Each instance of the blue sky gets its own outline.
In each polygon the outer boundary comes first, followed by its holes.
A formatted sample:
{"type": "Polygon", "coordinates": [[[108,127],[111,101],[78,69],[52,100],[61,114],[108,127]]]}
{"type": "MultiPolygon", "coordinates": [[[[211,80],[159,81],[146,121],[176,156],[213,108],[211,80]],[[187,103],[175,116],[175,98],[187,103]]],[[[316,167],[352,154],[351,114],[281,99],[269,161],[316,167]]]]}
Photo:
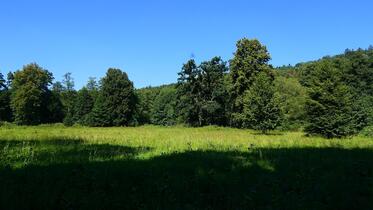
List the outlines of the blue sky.
{"type": "Polygon", "coordinates": [[[64,73],[72,72],[77,88],[82,87],[90,76],[101,78],[109,67],[115,67],[126,71],[137,88],[175,82],[182,65],[193,53],[197,61],[207,60],[214,56],[220,56],[226,60],[230,59],[235,49],[235,42],[242,37],[256,38],[266,45],[272,56],[271,64],[276,65],[293,64],[343,52],[347,48],[366,48],[373,43],[373,1],[365,0],[311,0],[305,1],[297,0],[214,0],[136,0],[130,1],[119,0],[0,0],[0,72],[15,71],[27,63],[35,62],[52,72],[57,80],[61,80],[64,73]]]}

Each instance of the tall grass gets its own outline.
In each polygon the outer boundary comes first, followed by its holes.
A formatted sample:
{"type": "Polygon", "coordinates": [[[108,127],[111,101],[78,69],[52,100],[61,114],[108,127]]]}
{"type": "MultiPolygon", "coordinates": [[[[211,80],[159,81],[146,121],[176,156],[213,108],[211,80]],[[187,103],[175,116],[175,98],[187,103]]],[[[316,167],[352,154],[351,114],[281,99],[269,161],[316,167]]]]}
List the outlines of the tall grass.
{"type": "Polygon", "coordinates": [[[0,209],[203,209],[366,209],[373,209],[373,138],[360,136],[344,139],[325,139],[317,137],[307,137],[301,132],[276,132],[266,135],[250,130],[216,127],[195,128],[146,126],[138,127],[106,128],[66,127],[61,125],[21,126],[6,125],[0,128],[0,209]]]}

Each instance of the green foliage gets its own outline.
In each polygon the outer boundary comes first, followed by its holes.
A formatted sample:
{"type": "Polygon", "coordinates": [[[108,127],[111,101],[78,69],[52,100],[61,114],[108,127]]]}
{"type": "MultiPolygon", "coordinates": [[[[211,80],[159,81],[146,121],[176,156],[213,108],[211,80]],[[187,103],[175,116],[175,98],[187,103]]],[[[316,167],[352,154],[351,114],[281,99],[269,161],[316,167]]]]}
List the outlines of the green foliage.
{"type": "Polygon", "coordinates": [[[61,82],[57,81],[58,82],[53,83],[52,87],[52,91],[58,94],[60,94],[66,90],[66,89],[61,82]]]}
{"type": "Polygon", "coordinates": [[[63,76],[63,80],[62,83],[58,82],[54,85],[53,89],[56,89],[60,96],[61,101],[63,106],[64,117],[63,122],[65,125],[70,126],[74,124],[75,123],[74,118],[74,107],[77,95],[77,91],[74,88],[74,80],[71,73],[67,73],[63,76]]]}
{"type": "Polygon", "coordinates": [[[255,39],[251,40],[245,38],[238,41],[236,45],[237,49],[235,53],[233,58],[230,63],[230,71],[231,83],[232,83],[230,92],[231,98],[231,106],[232,112],[231,125],[238,127],[242,127],[243,125],[241,114],[243,110],[244,104],[243,97],[245,93],[250,87],[255,79],[256,75],[261,72],[265,72],[269,73],[271,68],[268,63],[271,58],[265,46],[262,45],[259,41],[255,39]]]}
{"type": "Polygon", "coordinates": [[[62,83],[63,83],[66,90],[67,91],[73,91],[74,89],[75,84],[74,80],[71,75],[73,74],[69,72],[65,74],[64,74],[62,83]]]}
{"type": "Polygon", "coordinates": [[[136,90],[136,94],[138,98],[136,118],[139,124],[143,125],[144,124],[174,125],[177,121],[176,108],[176,84],[171,84],[169,85],[164,85],[156,87],[147,87],[136,90]]]}
{"type": "Polygon", "coordinates": [[[130,125],[133,121],[137,100],[134,91],[133,83],[129,80],[127,74],[119,69],[110,68],[107,72],[105,77],[101,80],[101,88],[93,109],[88,124],[92,126],[123,126],[130,125]]]}
{"type": "Polygon", "coordinates": [[[74,108],[74,112],[73,121],[76,123],[84,125],[88,124],[88,116],[91,112],[93,108],[94,104],[94,99],[87,88],[84,87],[80,90],[79,91],[77,97],[75,101],[74,108]]]}
{"type": "Polygon", "coordinates": [[[89,77],[88,81],[85,87],[86,87],[86,88],[89,92],[89,93],[93,99],[97,98],[97,97],[99,93],[99,86],[98,82],[97,82],[95,77],[89,77]]]}
{"type": "Polygon", "coordinates": [[[70,126],[74,124],[74,107],[76,100],[77,95],[77,91],[73,90],[71,90],[67,91],[66,88],[61,94],[60,92],[60,96],[64,109],[64,117],[65,115],[63,122],[65,125],[70,126]]]}
{"type": "Polygon", "coordinates": [[[5,121],[11,121],[12,119],[12,113],[10,105],[10,99],[11,93],[9,89],[8,90],[7,82],[4,77],[3,74],[0,73],[0,122],[5,121]]]}
{"type": "Polygon", "coordinates": [[[280,107],[280,103],[278,97],[275,92],[275,87],[273,83],[273,79],[265,73],[263,72],[257,75],[250,88],[245,94],[243,99],[244,103],[244,107],[243,112],[240,117],[242,117],[241,121],[243,122],[243,127],[251,128],[262,131],[264,133],[273,130],[281,124],[282,119],[282,115],[280,107]]]}
{"type": "Polygon", "coordinates": [[[14,78],[14,74],[12,72],[8,72],[7,77],[7,86],[9,89],[12,85],[12,82],[14,78]]]}
{"type": "Polygon", "coordinates": [[[95,101],[93,108],[89,115],[87,117],[87,125],[94,127],[108,127],[112,125],[112,122],[108,107],[108,105],[105,97],[100,93],[95,101]]]}
{"type": "Polygon", "coordinates": [[[309,134],[316,134],[321,135],[327,138],[344,137],[358,133],[366,124],[366,115],[361,108],[356,102],[356,97],[347,85],[344,84],[342,80],[341,73],[333,64],[333,63],[327,60],[324,60],[317,63],[310,64],[306,66],[305,71],[307,80],[303,80],[304,84],[308,89],[310,99],[306,103],[306,111],[308,124],[304,130],[309,134]]]}
{"type": "Polygon", "coordinates": [[[5,89],[7,89],[6,81],[3,74],[0,72],[0,90],[5,89]]]}
{"type": "Polygon", "coordinates": [[[47,122],[48,114],[50,113],[48,110],[48,97],[50,93],[48,87],[52,82],[53,77],[51,73],[34,63],[22,67],[24,68],[14,73],[14,79],[12,83],[12,89],[11,106],[14,112],[15,118],[15,122],[18,124],[29,125],[33,125],[42,123],[47,122]]]}
{"type": "Polygon", "coordinates": [[[347,51],[344,56],[340,58],[338,57],[334,59],[335,63],[339,64],[338,68],[344,71],[342,76],[345,83],[352,88],[352,90],[361,95],[368,95],[373,96],[373,50],[365,50],[359,49],[355,51],[347,51]]]}
{"type": "Polygon", "coordinates": [[[94,124],[93,121],[91,124],[90,114],[93,108],[95,101],[99,95],[99,88],[94,78],[90,77],[87,85],[77,92],[75,90],[65,91],[68,89],[64,87],[63,97],[65,100],[67,108],[67,112],[66,116],[63,123],[67,126],[71,126],[75,124],[87,125],[94,124]]]}
{"type": "Polygon", "coordinates": [[[157,88],[147,87],[148,88],[144,88],[136,90],[136,94],[138,98],[137,111],[137,121],[142,125],[146,124],[150,124],[151,122],[153,110],[153,104],[157,97],[161,89],[161,87],[157,88]]]}
{"type": "Polygon", "coordinates": [[[53,89],[48,95],[48,102],[47,107],[48,113],[46,122],[49,123],[57,123],[62,122],[65,116],[64,109],[60,96],[60,93],[56,92],[53,89]]]}
{"type": "Polygon", "coordinates": [[[5,81],[4,75],[0,73],[0,121],[14,121],[19,124],[32,125],[43,123],[57,123],[63,121],[65,125],[120,126],[151,124],[164,125],[185,124],[190,126],[225,125],[241,128],[247,127],[265,131],[280,127],[281,130],[302,129],[307,122],[306,131],[310,134],[319,134],[329,138],[348,136],[358,133],[364,126],[373,124],[373,51],[371,47],[366,50],[346,50],[344,54],[333,56],[327,56],[317,61],[277,67],[275,72],[269,62],[271,58],[265,46],[255,39],[251,40],[244,38],[236,43],[237,48],[231,61],[229,74],[226,63],[219,56],[198,64],[192,59],[182,66],[177,84],[143,88],[135,90],[126,73],[118,69],[109,69],[105,77],[98,82],[91,76],[85,87],[79,91],[74,90],[74,80],[70,72],[64,75],[62,82],[56,82],[50,87],[53,79],[52,74],[35,64],[30,64],[14,74],[9,72],[5,81]]]}
{"type": "Polygon", "coordinates": [[[200,116],[203,125],[225,125],[227,120],[225,115],[226,109],[226,105],[228,92],[224,83],[224,77],[228,69],[225,62],[219,57],[214,57],[210,61],[202,62],[200,66],[200,73],[199,77],[201,82],[201,90],[200,94],[201,100],[201,111],[200,116]]]}
{"type": "Polygon", "coordinates": [[[304,125],[304,121],[306,116],[305,109],[305,104],[308,97],[307,93],[306,88],[301,85],[297,79],[293,77],[289,77],[277,76],[274,82],[275,83],[276,93],[278,97],[282,114],[283,112],[283,121],[281,125],[281,130],[289,130],[300,129],[304,125]]]}
{"type": "Polygon", "coordinates": [[[8,121],[8,122],[12,120],[12,111],[10,106],[11,96],[11,92],[8,90],[7,90],[3,89],[5,90],[0,90],[0,121],[8,121]]]}
{"type": "Polygon", "coordinates": [[[99,90],[99,86],[97,82],[95,77],[89,77],[88,81],[86,85],[86,87],[88,91],[97,91],[99,90]]]}
{"type": "Polygon", "coordinates": [[[359,104],[364,111],[367,115],[367,125],[372,126],[373,126],[373,92],[372,95],[368,95],[359,97],[359,101],[355,103],[359,104]]]}
{"type": "Polygon", "coordinates": [[[187,62],[187,63],[183,65],[182,70],[178,75],[179,75],[177,86],[177,108],[179,119],[182,122],[194,126],[201,125],[200,118],[199,119],[200,108],[199,103],[200,105],[198,94],[201,90],[201,85],[198,80],[199,70],[194,60],[192,59],[187,62]]]}
{"type": "Polygon", "coordinates": [[[214,57],[210,61],[202,62],[198,67],[194,60],[190,60],[183,66],[182,70],[179,74],[177,89],[177,106],[182,122],[193,126],[214,125],[224,125],[226,122],[225,114],[226,108],[226,96],[228,93],[225,84],[225,74],[227,71],[226,63],[219,57],[214,57]]]}
{"type": "Polygon", "coordinates": [[[362,136],[373,138],[373,126],[368,126],[364,128],[360,133],[362,136]]]}
{"type": "Polygon", "coordinates": [[[151,120],[152,123],[158,125],[163,125],[168,126],[176,124],[176,103],[177,91],[175,87],[173,86],[169,86],[161,89],[154,102],[151,115],[152,115],[151,120]]]}

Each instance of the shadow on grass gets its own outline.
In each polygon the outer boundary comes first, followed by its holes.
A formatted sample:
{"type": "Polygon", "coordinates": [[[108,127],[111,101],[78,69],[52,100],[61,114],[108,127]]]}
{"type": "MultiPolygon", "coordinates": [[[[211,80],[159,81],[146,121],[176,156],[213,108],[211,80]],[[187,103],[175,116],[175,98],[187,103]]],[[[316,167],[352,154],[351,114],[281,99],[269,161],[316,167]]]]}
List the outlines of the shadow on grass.
{"type": "MultiPolygon", "coordinates": [[[[48,160],[37,160],[17,169],[1,165],[0,174],[0,209],[373,209],[373,151],[366,149],[355,149],[349,150],[334,148],[317,149],[313,148],[297,149],[266,149],[243,152],[193,151],[160,156],[147,160],[134,159],[135,155],[149,150],[149,148],[133,148],[105,145],[88,145],[81,141],[72,143],[66,142],[53,141],[44,144],[41,142],[35,143],[43,155],[37,157],[48,160]],[[110,157],[111,151],[114,157],[124,157],[115,159],[110,157]],[[94,150],[96,155],[91,156],[94,150]]],[[[1,149],[10,142],[1,142],[1,149]]],[[[12,145],[16,148],[22,142],[17,142],[12,145]]]]}
{"type": "Polygon", "coordinates": [[[80,164],[93,161],[105,161],[119,159],[133,158],[136,154],[149,151],[151,149],[146,147],[138,148],[107,144],[91,144],[81,139],[74,139],[64,138],[66,139],[53,138],[46,140],[30,140],[26,141],[4,140],[0,140],[0,156],[1,154],[0,162],[0,166],[15,165],[21,167],[29,164],[40,165],[47,165],[59,163],[80,163],[80,164]]]}

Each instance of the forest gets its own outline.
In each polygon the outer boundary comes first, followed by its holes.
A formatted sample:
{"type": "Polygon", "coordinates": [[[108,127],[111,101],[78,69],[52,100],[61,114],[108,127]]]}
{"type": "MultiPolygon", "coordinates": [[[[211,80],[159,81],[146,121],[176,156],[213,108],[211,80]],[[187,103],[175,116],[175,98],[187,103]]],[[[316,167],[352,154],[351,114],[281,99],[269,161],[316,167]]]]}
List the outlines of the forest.
{"type": "Polygon", "coordinates": [[[19,125],[32,125],[62,123],[67,126],[79,125],[93,127],[109,127],[136,126],[150,124],[166,126],[179,125],[198,127],[213,125],[226,127],[255,129],[265,134],[273,130],[290,131],[303,131],[308,135],[329,138],[340,138],[352,136],[361,133],[373,136],[373,46],[366,49],[345,50],[343,54],[332,56],[327,56],[315,61],[304,62],[293,65],[275,67],[270,64],[271,56],[266,47],[259,40],[243,38],[236,43],[236,50],[228,62],[217,56],[198,64],[193,58],[182,64],[175,83],[156,87],[136,88],[125,71],[115,68],[108,69],[105,76],[98,80],[90,76],[86,85],[79,90],[75,90],[73,75],[67,72],[60,81],[56,81],[51,71],[35,63],[24,65],[22,69],[8,72],[0,72],[0,124],[13,123],[19,125]]]}

